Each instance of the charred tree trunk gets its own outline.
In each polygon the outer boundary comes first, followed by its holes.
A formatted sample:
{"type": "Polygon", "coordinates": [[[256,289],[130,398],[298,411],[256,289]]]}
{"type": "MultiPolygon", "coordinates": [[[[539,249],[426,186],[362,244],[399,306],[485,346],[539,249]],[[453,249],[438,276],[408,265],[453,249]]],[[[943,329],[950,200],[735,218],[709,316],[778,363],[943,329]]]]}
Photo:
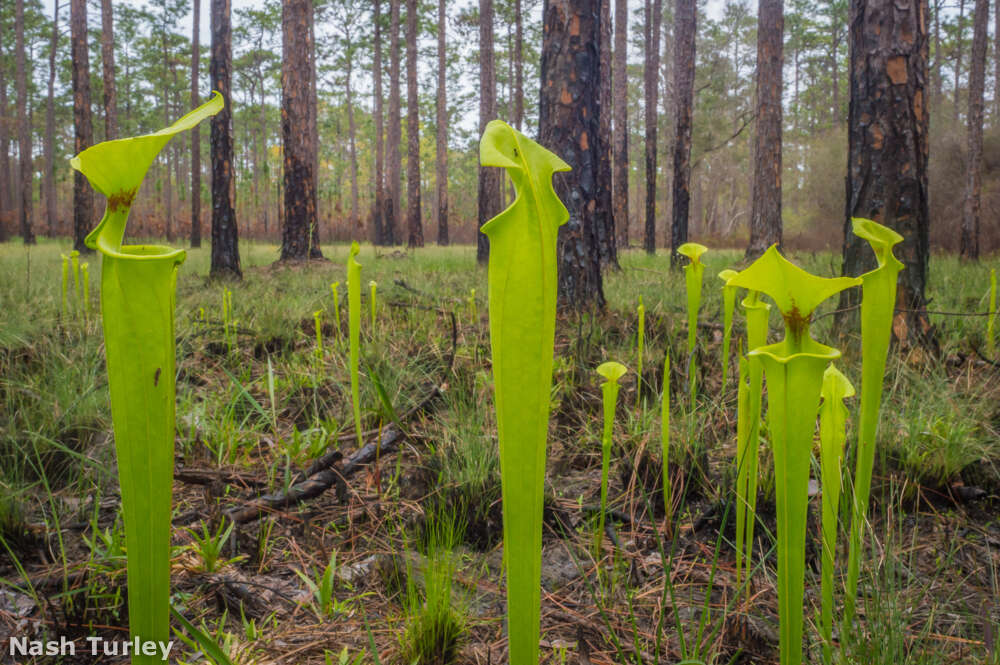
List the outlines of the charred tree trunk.
{"type": "Polygon", "coordinates": [[[350,227],[352,235],[361,226],[359,216],[359,196],[358,173],[357,144],[357,130],[354,112],[352,82],[353,65],[352,59],[348,58],[345,70],[345,88],[349,135],[351,192],[350,227]]]}
{"type": "Polygon", "coordinates": [[[406,64],[407,74],[407,215],[408,238],[407,244],[409,248],[423,247],[424,243],[422,226],[419,151],[419,103],[417,87],[417,0],[407,0],[406,36],[407,42],[406,64]]]}
{"type": "Polygon", "coordinates": [[[233,200],[235,187],[232,160],[233,155],[231,99],[231,71],[232,55],[231,0],[210,0],[211,46],[210,76],[213,89],[222,94],[225,107],[211,119],[212,206],[211,237],[211,277],[242,279],[238,246],[238,233],[233,200]]]}
{"type": "MultiPolygon", "coordinates": [[[[199,124],[190,130],[190,144],[191,154],[190,158],[191,218],[190,241],[192,248],[197,248],[201,246],[201,181],[200,138],[199,124]]],[[[193,17],[190,106],[195,109],[200,104],[199,87],[200,43],[200,0],[193,0],[193,17]]]]}
{"type": "MultiPolygon", "coordinates": [[[[86,0],[70,0],[71,19],[72,69],[72,83],[74,95],[74,115],[75,153],[78,154],[93,144],[93,131],[91,115],[90,80],[86,0]]],[[[91,229],[93,212],[93,192],[84,175],[74,169],[73,223],[74,227],[74,248],[82,253],[93,252],[84,244],[84,239],[91,229]]]]}
{"type": "Polygon", "coordinates": [[[20,174],[18,198],[18,213],[21,235],[25,244],[36,244],[33,229],[33,157],[30,122],[27,107],[27,57],[24,36],[25,29],[24,16],[24,0],[15,0],[15,38],[16,60],[17,114],[20,174]]]}
{"type": "Polygon", "coordinates": [[[959,12],[956,30],[956,53],[954,67],[953,121],[956,125],[959,121],[960,87],[960,80],[963,57],[964,18],[965,10],[965,0],[959,0],[959,12]]]}
{"type": "MultiPolygon", "coordinates": [[[[874,267],[875,258],[865,241],[851,233],[851,217],[870,218],[894,229],[904,237],[895,254],[906,266],[900,274],[897,297],[898,312],[893,327],[896,338],[933,343],[933,332],[927,319],[925,293],[929,257],[928,162],[928,112],[926,104],[928,37],[926,28],[927,0],[851,0],[849,144],[846,213],[844,227],[843,275],[858,275],[874,267]]],[[[861,294],[859,288],[842,292],[840,309],[858,304],[861,294]]],[[[849,317],[841,314],[839,324],[849,317]]]]}
{"type": "Polygon", "coordinates": [[[437,205],[438,245],[445,246],[449,245],[448,212],[447,153],[447,143],[448,133],[447,128],[448,116],[447,112],[446,69],[446,30],[447,22],[445,0],[438,0],[437,87],[436,114],[436,201],[437,205]]]}
{"type": "Polygon", "coordinates": [[[384,240],[389,246],[397,242],[397,222],[401,212],[401,174],[402,168],[401,145],[400,72],[400,0],[390,0],[390,62],[389,125],[387,131],[387,159],[388,163],[386,212],[384,218],[384,240]]]}
{"type": "Polygon", "coordinates": [[[113,14],[111,0],[101,0],[102,26],[101,44],[105,122],[105,140],[111,140],[118,137],[117,104],[114,63],[113,14]]]}
{"type": "Polygon", "coordinates": [[[757,127],[754,157],[749,244],[746,251],[747,258],[758,258],[770,245],[782,243],[782,132],[783,0],[759,0],[757,43],[757,99],[756,122],[757,127]]]}
{"type": "Polygon", "coordinates": [[[628,13],[627,0],[615,0],[615,12],[612,90],[613,124],[613,214],[618,235],[617,241],[618,247],[627,248],[629,241],[629,220],[628,189],[629,167],[628,145],[627,50],[628,13]]]}
{"type": "Polygon", "coordinates": [[[600,52],[602,34],[600,0],[546,0],[543,10],[543,39],[541,59],[541,88],[539,114],[540,142],[568,162],[573,171],[555,177],[555,190],[569,210],[569,221],[559,229],[557,252],[558,270],[558,295],[560,307],[579,311],[604,306],[598,227],[602,213],[599,174],[602,146],[599,96],[601,84],[600,52]]]}
{"type": "Polygon", "coordinates": [[[968,164],[966,190],[961,231],[960,252],[963,259],[979,261],[979,250],[983,148],[983,120],[985,69],[987,42],[987,27],[989,11],[989,0],[976,0],[974,18],[974,32],[970,64],[968,114],[967,123],[968,164]]]}
{"type": "Polygon", "coordinates": [[[283,57],[282,72],[282,113],[284,204],[284,225],[282,231],[281,261],[300,261],[310,258],[313,230],[316,224],[316,175],[311,143],[311,114],[315,113],[311,93],[312,85],[309,53],[312,47],[308,16],[312,9],[312,0],[286,0],[282,6],[283,57]]]}
{"type": "Polygon", "coordinates": [[[675,124],[672,197],[671,260],[672,265],[676,263],[678,247],[687,241],[690,198],[691,148],[694,80],[695,76],[695,46],[697,7],[695,0],[677,0],[676,5],[674,40],[675,51],[674,62],[674,86],[676,119],[675,124]]]}
{"type": "Polygon", "coordinates": [[[311,139],[308,144],[310,157],[312,164],[313,182],[312,205],[314,212],[314,222],[311,227],[311,234],[309,248],[309,259],[322,259],[320,232],[320,220],[318,204],[319,152],[317,67],[316,63],[315,34],[315,10],[316,4],[314,0],[308,0],[306,14],[308,28],[309,44],[307,51],[309,79],[309,107],[308,128],[311,139]]]}
{"type": "Polygon", "coordinates": [[[375,0],[373,17],[374,23],[374,45],[373,68],[374,88],[373,95],[375,137],[375,198],[372,213],[373,233],[373,242],[377,245],[387,244],[385,237],[383,223],[383,216],[385,209],[384,176],[384,141],[382,85],[382,48],[381,33],[382,17],[380,0],[375,0]]]}
{"type": "Polygon", "coordinates": [[[602,267],[618,268],[616,222],[614,215],[613,197],[612,152],[613,145],[611,128],[612,112],[612,64],[611,0],[598,0],[600,4],[600,28],[599,43],[600,81],[599,100],[600,112],[599,135],[600,147],[598,171],[598,209],[601,211],[598,218],[598,244],[602,267]]]}
{"type": "Polygon", "coordinates": [[[656,247],[656,208],[658,140],[658,119],[657,115],[659,83],[658,79],[660,54],[660,38],[662,15],[661,0],[646,0],[644,15],[645,23],[644,28],[646,49],[644,71],[645,127],[646,137],[644,150],[645,154],[645,176],[646,182],[644,238],[644,249],[649,254],[654,254],[656,247]]]}
{"type": "MultiPolygon", "coordinates": [[[[49,236],[55,236],[58,231],[54,168],[55,115],[54,106],[54,87],[56,76],[56,56],[59,34],[59,5],[58,1],[54,3],[52,31],[49,54],[49,72],[47,92],[45,137],[43,151],[44,149],[45,168],[43,185],[49,236]]],[[[0,240],[2,240],[2,231],[0,231],[0,240]]]]}
{"type": "MultiPolygon", "coordinates": [[[[479,0],[480,17],[479,30],[479,63],[480,85],[479,128],[480,137],[484,133],[487,123],[496,118],[496,80],[493,42],[494,34],[494,15],[493,0],[479,0]]],[[[502,181],[499,169],[480,166],[478,172],[477,201],[477,230],[494,216],[500,212],[501,206],[500,190],[502,181]]],[[[489,255],[489,245],[487,236],[479,231],[477,235],[477,259],[480,264],[487,263],[489,255]]]]}

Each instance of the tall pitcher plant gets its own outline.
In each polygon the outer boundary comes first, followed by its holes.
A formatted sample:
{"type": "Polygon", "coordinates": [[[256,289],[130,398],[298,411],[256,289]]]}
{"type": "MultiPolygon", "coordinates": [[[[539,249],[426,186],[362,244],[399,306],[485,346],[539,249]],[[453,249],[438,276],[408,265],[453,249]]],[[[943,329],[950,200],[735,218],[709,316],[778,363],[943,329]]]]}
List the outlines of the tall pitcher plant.
{"type": "Polygon", "coordinates": [[[875,445],[885,369],[890,340],[896,295],[898,273],[905,267],[893,254],[893,247],[903,240],[902,236],[890,229],[871,220],[856,218],[851,221],[854,234],[866,240],[876,255],[878,267],[862,276],[861,330],[862,334],[862,382],[851,524],[849,534],[849,549],[843,618],[844,634],[849,634],[855,611],[860,559],[862,547],[862,528],[866,520],[874,461],[875,445]]]}
{"type": "Polygon", "coordinates": [[[689,385],[690,401],[693,407],[696,385],[694,359],[694,352],[696,344],[698,314],[700,309],[704,267],[700,257],[709,249],[703,245],[696,243],[691,242],[682,244],[676,251],[689,259],[689,263],[684,266],[686,291],[688,330],[687,341],[689,385]]]}
{"type": "Polygon", "coordinates": [[[556,244],[558,228],[568,220],[568,212],[552,188],[552,174],[571,169],[560,158],[503,122],[495,119],[488,124],[480,142],[481,165],[505,168],[517,192],[513,204],[481,227],[490,240],[488,295],[494,393],[501,465],[504,556],[507,578],[507,621],[510,665],[536,665],[539,660],[541,555],[543,493],[553,360],[557,286],[556,244]]]}
{"type": "Polygon", "coordinates": [[[752,349],[747,356],[761,359],[768,382],[768,421],[772,442],[776,488],[779,618],[780,630],[780,661],[782,665],[801,665],[802,647],[806,520],[811,452],[824,370],[830,361],[840,357],[840,350],[818,343],[810,334],[811,315],[817,306],[832,295],[861,282],[855,278],[822,278],[809,273],[786,260],[773,245],[758,260],[729,280],[729,285],[763,292],[771,298],[782,313],[785,324],[785,337],[781,342],[752,349]]]}
{"type": "MultiPolygon", "coordinates": [[[[223,108],[223,98],[216,92],[211,100],[159,132],[138,137],[102,142],[71,158],[71,166],[85,175],[93,187],[108,197],[105,213],[99,225],[86,237],[85,243],[102,254],[101,301],[108,379],[126,539],[129,625],[131,636],[144,642],[169,640],[170,531],[175,415],[175,360],[174,311],[177,268],[186,259],[184,250],[158,245],[122,245],[131,204],[152,161],[175,134],[187,130],[223,108]]],[[[132,655],[132,664],[140,665],[162,662],[159,656],[132,655]]]]}
{"type": "Polygon", "coordinates": [[[735,301],[738,288],[728,285],[728,280],[737,274],[735,270],[727,269],[720,272],[717,276],[724,282],[723,287],[723,335],[722,358],[722,390],[725,391],[728,383],[729,362],[733,320],[735,307],[735,301]]]}

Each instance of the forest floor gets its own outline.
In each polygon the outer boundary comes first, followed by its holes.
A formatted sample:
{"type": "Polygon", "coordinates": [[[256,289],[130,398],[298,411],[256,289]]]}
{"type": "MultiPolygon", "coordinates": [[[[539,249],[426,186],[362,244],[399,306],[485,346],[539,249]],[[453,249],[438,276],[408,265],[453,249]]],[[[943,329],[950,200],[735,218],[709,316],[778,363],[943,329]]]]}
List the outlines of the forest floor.
{"type": "MultiPolygon", "coordinates": [[[[365,454],[359,457],[352,416],[346,348],[346,246],[323,246],[327,261],[289,267],[273,265],[277,247],[243,242],[244,281],[227,284],[207,280],[208,248],[189,251],[177,284],[177,417],[172,574],[173,601],[241,664],[408,663],[435,641],[427,622],[455,630],[454,663],[506,663],[499,465],[492,400],[485,269],[475,267],[474,247],[429,248],[414,252],[362,248],[363,313],[361,397],[365,454]],[[326,490],[289,506],[261,505],[259,497],[285,494],[313,470],[304,487],[326,490]],[[340,282],[342,323],[335,325],[330,283],[340,282]],[[378,281],[375,327],[371,327],[368,280],[378,281]],[[222,319],[222,289],[232,290],[233,315],[222,319]],[[313,313],[321,310],[322,352],[318,357],[313,313]],[[213,563],[210,541],[218,539],[222,549],[213,563]]],[[[558,319],[548,450],[542,581],[542,661],[549,663],[778,663],[772,471],[764,442],[751,584],[737,585],[734,554],[735,360],[725,386],[721,374],[721,283],[714,275],[742,260],[736,251],[709,251],[695,362],[699,396],[688,402],[684,274],[670,274],[667,256],[628,251],[605,280],[608,309],[598,316],[558,319]],[[594,545],[595,512],[599,512],[601,399],[595,367],[607,359],[628,365],[615,424],[610,481],[611,526],[599,550],[594,545]],[[664,351],[671,349],[673,515],[668,524],[662,506],[659,415],[664,351]],[[647,310],[642,382],[636,382],[636,304],[641,294],[647,310]]],[[[890,353],[857,628],[844,642],[840,663],[875,664],[1000,663],[1000,367],[984,358],[986,317],[932,314],[942,353],[894,348],[890,353]]],[[[60,315],[60,255],[67,243],[47,241],[29,250],[13,242],[0,248],[0,645],[12,634],[124,637],[127,620],[121,520],[98,303],[99,259],[91,255],[91,313],[87,321],[75,307],[60,315]]],[[[990,260],[976,266],[934,256],[928,297],[935,312],[984,313],[990,260]]],[[[808,532],[806,661],[819,663],[819,496],[812,497],[808,532]]],[[[839,273],[839,256],[820,253],[791,256],[810,271],[829,276],[839,273]]],[[[841,338],[844,372],[861,386],[856,331],[841,338]]],[[[817,313],[815,336],[832,341],[833,298],[817,313]]],[[[180,643],[178,663],[212,662],[180,643]]],[[[125,662],[79,656],[62,662],[125,662]]],[[[841,564],[847,552],[843,529],[838,545],[841,564]]],[[[772,314],[772,335],[779,335],[780,319],[772,314]]],[[[743,328],[737,313],[733,349],[743,328]]]]}

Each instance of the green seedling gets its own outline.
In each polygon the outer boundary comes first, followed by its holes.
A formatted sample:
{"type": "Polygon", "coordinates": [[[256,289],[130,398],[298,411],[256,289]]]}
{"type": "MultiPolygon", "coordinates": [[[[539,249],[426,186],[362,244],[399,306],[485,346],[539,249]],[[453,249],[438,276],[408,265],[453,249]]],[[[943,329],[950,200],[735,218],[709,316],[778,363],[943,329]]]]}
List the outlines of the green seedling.
{"type": "Polygon", "coordinates": [[[371,327],[374,332],[376,322],[376,295],[377,283],[374,279],[369,282],[370,294],[370,307],[371,327]]]}
{"type": "Polygon", "coordinates": [[[641,402],[643,373],[644,335],[645,323],[645,309],[642,297],[640,294],[637,310],[637,352],[636,365],[637,369],[636,388],[636,405],[639,406],[641,402]]]}
{"type": "Polygon", "coordinates": [[[723,280],[723,336],[722,359],[722,389],[725,393],[728,381],[730,347],[736,295],[738,289],[728,285],[728,280],[737,274],[735,270],[727,269],[719,272],[718,277],[723,280]]]}
{"type": "Polygon", "coordinates": [[[309,589],[312,595],[313,608],[318,618],[323,619],[339,614],[347,610],[347,603],[338,602],[334,594],[335,578],[337,563],[337,551],[332,550],[328,564],[322,572],[313,579],[301,570],[294,569],[296,573],[309,589]]]}
{"type": "Polygon", "coordinates": [[[201,563],[199,569],[202,572],[211,574],[217,571],[229,563],[245,558],[244,554],[228,561],[222,558],[222,551],[232,532],[235,523],[230,521],[228,528],[223,520],[215,532],[210,531],[207,524],[202,524],[200,532],[192,529],[185,529],[194,541],[189,547],[200,559],[201,563]]]}
{"type": "Polygon", "coordinates": [[[600,500],[601,507],[597,532],[595,534],[595,553],[600,552],[604,531],[607,508],[608,482],[614,418],[620,386],[618,382],[627,371],[625,366],[617,362],[609,361],[598,366],[596,370],[599,375],[605,379],[601,386],[603,399],[602,467],[600,500]]]}
{"type": "Polygon", "coordinates": [[[700,307],[704,268],[701,257],[709,249],[703,245],[696,243],[691,242],[683,244],[677,249],[677,253],[686,256],[690,262],[684,266],[687,302],[688,332],[687,342],[690,403],[694,403],[696,384],[696,375],[693,358],[696,344],[698,315],[700,307]]]}
{"type": "Polygon", "coordinates": [[[360,275],[361,265],[355,258],[360,251],[360,245],[356,242],[352,242],[346,266],[348,285],[349,326],[349,350],[350,376],[353,411],[357,442],[359,450],[363,445],[359,390],[360,337],[361,299],[361,292],[360,275]]]}
{"type": "Polygon", "coordinates": [[[893,247],[903,240],[902,236],[887,227],[870,220],[855,218],[851,222],[854,234],[868,241],[876,256],[879,267],[861,276],[862,290],[861,317],[862,347],[862,378],[852,517],[849,535],[848,565],[843,616],[843,628],[849,632],[854,617],[862,542],[862,528],[866,521],[874,459],[876,438],[885,369],[892,329],[898,274],[904,267],[893,255],[893,247]]]}
{"type": "Polygon", "coordinates": [[[668,345],[665,353],[663,373],[663,383],[661,399],[661,459],[664,511],[666,522],[669,528],[672,509],[672,491],[669,470],[670,426],[670,354],[668,345]]]}
{"type": "Polygon", "coordinates": [[[322,330],[322,310],[317,310],[313,312],[314,320],[316,344],[316,347],[314,352],[317,359],[322,359],[323,355],[322,330]]]}
{"type": "Polygon", "coordinates": [[[997,316],[997,280],[996,269],[992,268],[990,275],[989,308],[989,314],[987,326],[987,347],[990,357],[995,356],[995,344],[994,327],[997,316]]]}
{"type": "Polygon", "coordinates": [[[340,332],[340,307],[339,286],[340,282],[333,282],[330,286],[333,297],[334,313],[334,324],[335,334],[339,340],[340,332]]]}
{"type": "Polygon", "coordinates": [[[557,287],[556,241],[559,226],[568,221],[569,214],[552,187],[552,174],[571,169],[564,161],[500,120],[489,122],[480,142],[480,164],[505,168],[516,189],[515,202],[481,228],[490,241],[488,300],[495,404],[500,454],[504,552],[507,580],[509,662],[513,665],[535,665],[539,660],[541,545],[546,446],[552,378],[557,287]]]}
{"type": "Polygon", "coordinates": [[[82,288],[83,294],[83,307],[85,320],[89,320],[90,316],[90,298],[89,263],[83,263],[80,268],[81,270],[82,288]]]}
{"type": "Polygon", "coordinates": [[[69,273],[69,258],[66,254],[61,254],[62,261],[61,280],[61,314],[64,319],[66,315],[67,305],[67,293],[69,273]]]}
{"type": "Polygon", "coordinates": [[[842,485],[842,469],[848,412],[842,401],[856,393],[852,383],[831,363],[824,372],[821,394],[820,421],[821,482],[822,492],[822,559],[821,630],[823,642],[823,661],[825,665],[832,664],[833,584],[833,573],[835,557],[838,511],[842,485]]]}
{"type": "MultiPolygon", "coordinates": [[[[174,307],[177,268],[185,259],[185,251],[157,245],[122,245],[131,204],[153,159],[174,135],[191,127],[222,109],[223,99],[217,92],[211,100],[161,131],[143,136],[103,142],[85,150],[71,160],[71,166],[84,174],[96,189],[107,197],[107,208],[101,221],[84,241],[102,254],[101,293],[106,362],[126,539],[130,634],[143,642],[169,640],[170,532],[175,414],[175,362],[174,307]]],[[[158,663],[160,658],[133,654],[133,665],[158,663]]]]}
{"type": "Polygon", "coordinates": [[[802,661],[802,646],[806,519],[811,450],[824,370],[830,361],[840,357],[840,351],[814,341],[809,332],[812,313],[821,302],[840,291],[860,283],[856,278],[822,278],[811,274],[787,261],[773,245],[758,260],[729,280],[730,285],[761,291],[771,297],[784,317],[786,336],[780,343],[755,348],[747,355],[761,359],[768,382],[768,421],[772,442],[776,488],[780,661],[782,665],[799,665],[802,661]]]}

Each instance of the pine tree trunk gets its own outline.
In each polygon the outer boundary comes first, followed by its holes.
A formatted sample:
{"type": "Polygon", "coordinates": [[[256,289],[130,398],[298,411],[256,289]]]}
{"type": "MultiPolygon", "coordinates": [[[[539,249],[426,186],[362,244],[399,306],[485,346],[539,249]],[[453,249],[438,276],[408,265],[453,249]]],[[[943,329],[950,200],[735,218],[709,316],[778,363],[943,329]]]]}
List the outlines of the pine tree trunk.
{"type": "MultiPolygon", "coordinates": [[[[56,74],[56,57],[59,34],[59,2],[54,3],[52,32],[49,55],[49,71],[46,108],[46,122],[44,144],[45,169],[43,186],[44,192],[46,215],[48,219],[48,236],[55,236],[59,230],[57,224],[58,212],[57,212],[54,170],[55,113],[54,108],[54,89],[56,74]]],[[[0,232],[0,239],[2,239],[2,232],[0,232]]]]}
{"type": "MultiPolygon", "coordinates": [[[[93,145],[93,131],[91,115],[91,102],[86,0],[70,0],[71,22],[72,68],[72,83],[74,98],[74,129],[75,137],[74,150],[76,154],[93,145]]],[[[74,230],[74,248],[82,253],[93,252],[83,242],[92,227],[93,207],[93,191],[83,174],[74,170],[73,222],[74,230]]]]}
{"type": "MultiPolygon", "coordinates": [[[[925,289],[929,254],[929,222],[927,166],[928,154],[928,113],[926,101],[928,37],[923,17],[927,15],[927,0],[852,0],[850,23],[850,101],[848,131],[849,143],[846,216],[844,222],[844,275],[858,275],[874,267],[875,257],[865,241],[851,233],[851,217],[870,218],[894,229],[905,238],[895,252],[906,268],[900,273],[897,307],[906,311],[898,312],[893,327],[895,335],[910,341],[933,342],[933,333],[926,315],[925,289]]],[[[840,309],[858,304],[860,288],[842,292],[840,309]]],[[[841,314],[838,325],[849,317],[841,314]]]]}
{"type": "Polygon", "coordinates": [[[600,212],[598,219],[598,245],[602,267],[618,268],[616,222],[614,217],[613,194],[613,146],[611,125],[612,115],[612,63],[611,0],[598,0],[600,5],[600,29],[599,42],[600,82],[599,99],[600,113],[599,134],[600,148],[598,170],[598,205],[600,212]]]}
{"type": "Polygon", "coordinates": [[[963,57],[964,13],[965,15],[965,0],[959,0],[959,12],[956,33],[956,54],[954,66],[954,84],[953,107],[953,121],[957,127],[959,120],[960,90],[960,80],[963,57]]]}
{"type": "Polygon", "coordinates": [[[401,143],[400,74],[400,0],[390,0],[390,69],[389,116],[387,134],[387,195],[384,225],[385,242],[389,245],[396,244],[398,220],[401,214],[401,174],[402,170],[401,143]]]}
{"type": "Polygon", "coordinates": [[[211,277],[242,279],[238,246],[238,231],[234,208],[234,188],[231,95],[232,57],[231,0],[210,0],[211,44],[210,76],[212,88],[223,96],[224,108],[211,119],[212,212],[211,231],[211,277]]]}
{"type": "Polygon", "coordinates": [[[546,0],[543,9],[543,39],[541,59],[541,88],[539,114],[540,142],[565,160],[572,168],[571,172],[555,175],[554,188],[569,210],[569,221],[559,229],[557,251],[559,304],[561,308],[580,311],[604,306],[598,227],[602,213],[599,178],[600,153],[603,149],[600,132],[601,112],[599,101],[601,81],[600,55],[602,34],[600,0],[546,0]]]}
{"type": "Polygon", "coordinates": [[[118,134],[117,105],[115,82],[113,25],[113,14],[111,0],[101,0],[102,20],[101,49],[102,56],[104,105],[105,117],[105,140],[111,140],[117,138],[118,134]]]}
{"type": "MultiPolygon", "coordinates": [[[[173,241],[173,208],[170,161],[171,150],[164,150],[162,154],[164,187],[163,191],[165,210],[164,230],[167,241],[173,241]]],[[[161,82],[162,89],[163,119],[163,127],[169,126],[171,122],[168,95],[169,86],[165,85],[161,82]]],[[[165,82],[167,73],[170,68],[168,48],[166,38],[166,31],[164,31],[161,41],[163,60],[163,74],[165,82]]]]}
{"type": "Polygon", "coordinates": [[[628,194],[629,163],[628,146],[627,51],[628,13],[627,0],[616,0],[615,11],[612,93],[613,121],[613,206],[615,225],[618,234],[617,243],[620,248],[627,248],[629,243],[629,217],[628,194]]]}
{"type": "MultiPolygon", "coordinates": [[[[479,0],[480,17],[479,30],[479,63],[480,81],[479,134],[482,135],[488,122],[496,118],[496,80],[493,42],[494,30],[494,15],[493,0],[479,0]]],[[[500,190],[501,186],[501,174],[499,169],[480,166],[478,172],[477,203],[477,230],[481,227],[501,210],[500,190]]],[[[477,259],[480,264],[487,263],[489,255],[489,244],[486,235],[480,232],[477,235],[477,259]]]]}
{"type": "MultiPolygon", "coordinates": [[[[0,242],[8,241],[7,219],[12,215],[11,211],[13,207],[12,182],[12,174],[10,154],[10,125],[8,111],[6,68],[0,65],[0,242]]],[[[5,12],[0,12],[0,42],[8,40],[10,34],[5,18],[5,12]]]]}
{"type": "Polygon", "coordinates": [[[933,101],[936,112],[940,111],[941,102],[943,97],[943,56],[941,43],[940,22],[940,17],[943,7],[944,0],[935,0],[934,9],[934,49],[935,53],[934,66],[934,80],[933,101]]]}
{"type": "Polygon", "coordinates": [[[514,114],[513,121],[516,128],[521,131],[524,113],[523,68],[524,53],[523,44],[523,25],[522,0],[515,0],[514,7],[515,17],[514,68],[514,114]]]}
{"type": "Polygon", "coordinates": [[[381,0],[375,0],[373,13],[374,29],[374,39],[373,74],[374,84],[373,97],[375,136],[375,197],[372,214],[373,226],[372,232],[374,244],[379,245],[387,244],[384,233],[383,216],[385,210],[384,173],[384,138],[383,115],[382,78],[382,52],[381,29],[382,21],[381,0]]]}
{"type": "Polygon", "coordinates": [[[968,162],[966,189],[961,230],[960,252],[963,259],[979,261],[979,250],[983,148],[983,118],[985,71],[987,44],[987,26],[989,14],[989,0],[976,0],[974,17],[974,32],[970,65],[967,128],[968,162]]]}
{"type": "Polygon", "coordinates": [[[646,50],[644,76],[645,122],[645,178],[646,182],[644,240],[644,249],[649,254],[654,254],[656,247],[656,211],[658,139],[658,106],[660,51],[660,36],[662,16],[661,0],[646,0],[644,16],[645,22],[644,29],[646,50]]]}
{"type": "Polygon", "coordinates": [[[24,18],[24,0],[15,0],[15,39],[16,61],[17,113],[20,170],[18,208],[18,215],[21,234],[25,244],[35,244],[36,240],[33,231],[33,157],[30,120],[27,110],[27,57],[24,38],[25,27],[24,18]]]}
{"type": "Polygon", "coordinates": [[[753,164],[752,201],[749,244],[746,251],[747,258],[757,258],[773,244],[782,242],[782,128],[783,0],[759,0],[757,40],[757,82],[756,139],[753,164]]]}
{"type": "Polygon", "coordinates": [[[1000,126],[1000,5],[996,5],[994,9],[995,22],[994,23],[994,87],[993,104],[994,106],[993,127],[1000,126]]]}
{"type": "Polygon", "coordinates": [[[308,118],[309,135],[311,139],[308,145],[310,158],[312,163],[313,182],[311,200],[314,221],[311,227],[311,235],[309,247],[309,259],[323,259],[321,248],[320,229],[321,218],[319,214],[318,199],[319,155],[318,106],[318,95],[315,38],[315,0],[308,0],[306,13],[309,41],[307,52],[309,80],[309,104],[310,112],[308,118]]]}
{"type": "Polygon", "coordinates": [[[358,165],[357,152],[357,130],[354,112],[352,83],[351,79],[353,67],[352,59],[348,59],[345,71],[345,91],[348,121],[349,137],[350,167],[351,190],[350,229],[352,236],[360,228],[359,207],[358,165]]]}
{"type": "Polygon", "coordinates": [[[407,0],[406,36],[407,44],[406,54],[407,84],[407,137],[408,141],[407,158],[407,216],[408,238],[407,244],[409,248],[423,247],[424,243],[422,226],[419,136],[419,103],[417,85],[417,0],[407,0]]]}
{"type": "MultiPolygon", "coordinates": [[[[191,231],[190,240],[192,248],[197,248],[201,246],[201,170],[200,137],[199,126],[197,125],[190,130],[191,168],[191,231]]],[[[200,46],[199,38],[200,20],[200,0],[193,0],[193,17],[190,108],[195,108],[200,104],[199,87],[200,46]]]]}
{"type": "Polygon", "coordinates": [[[674,37],[674,92],[676,103],[672,194],[671,259],[672,265],[676,263],[678,247],[687,241],[690,198],[690,163],[692,130],[693,94],[695,70],[696,0],[677,0],[676,5],[674,37]]]}
{"type": "Polygon", "coordinates": [[[311,0],[286,0],[282,6],[282,32],[283,36],[282,67],[282,114],[284,203],[284,225],[282,231],[281,261],[310,259],[312,232],[316,222],[315,166],[311,144],[312,115],[316,108],[312,105],[310,51],[312,47],[308,16],[312,9],[311,0]]]}
{"type": "Polygon", "coordinates": [[[438,0],[438,33],[437,54],[438,58],[436,116],[436,191],[438,238],[438,245],[445,246],[449,244],[448,214],[447,147],[448,132],[447,128],[448,116],[447,112],[446,69],[447,62],[446,53],[446,33],[447,21],[445,0],[438,0]]]}

